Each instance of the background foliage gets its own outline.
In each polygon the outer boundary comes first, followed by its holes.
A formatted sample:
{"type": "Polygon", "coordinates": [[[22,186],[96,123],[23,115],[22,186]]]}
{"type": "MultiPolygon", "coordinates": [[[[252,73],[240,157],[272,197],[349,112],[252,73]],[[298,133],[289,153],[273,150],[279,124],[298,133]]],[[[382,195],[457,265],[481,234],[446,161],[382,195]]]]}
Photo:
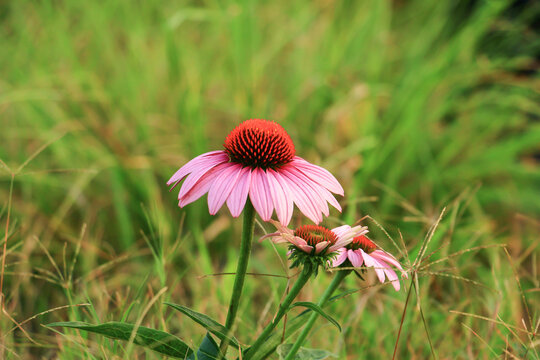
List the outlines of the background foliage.
{"type": "MultiPolygon", "coordinates": [[[[333,211],[329,226],[371,215],[401,245],[399,251],[370,219],[373,238],[411,267],[429,230],[446,206],[445,213],[418,267],[418,286],[410,298],[397,351],[397,358],[491,358],[538,358],[538,337],[527,333],[538,331],[539,285],[540,84],[538,75],[540,3],[533,1],[422,1],[213,1],[0,1],[0,194],[1,244],[7,248],[3,283],[4,309],[0,318],[0,358],[125,359],[160,358],[154,353],[72,330],[57,333],[41,325],[56,321],[86,321],[92,323],[127,320],[174,333],[190,344],[200,344],[205,330],[163,304],[166,300],[190,306],[223,322],[233,279],[230,275],[200,276],[235,271],[240,222],[225,211],[209,217],[204,199],[182,210],[164,184],[171,174],[194,155],[221,148],[225,135],[241,120],[257,117],[278,120],[292,136],[299,155],[332,171],[346,188],[343,216],[333,211]]],[[[411,281],[398,294],[389,286],[378,286],[371,272],[365,282],[349,276],[346,289],[366,288],[333,303],[328,311],[343,325],[343,333],[321,319],[308,346],[333,351],[340,359],[391,358],[411,281]]],[[[248,345],[271,317],[288,283],[286,278],[257,275],[248,281],[235,337],[248,345]]],[[[286,250],[264,243],[255,245],[250,272],[291,276],[280,262],[286,250]]],[[[316,300],[332,277],[323,273],[301,294],[301,300],[316,300]]]]}

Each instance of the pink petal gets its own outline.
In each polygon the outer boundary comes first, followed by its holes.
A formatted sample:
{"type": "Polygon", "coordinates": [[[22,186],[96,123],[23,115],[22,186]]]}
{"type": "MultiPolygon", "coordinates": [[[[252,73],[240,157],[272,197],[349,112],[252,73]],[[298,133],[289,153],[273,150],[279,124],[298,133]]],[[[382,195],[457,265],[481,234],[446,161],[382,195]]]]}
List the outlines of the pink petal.
{"type": "Polygon", "coordinates": [[[287,213],[288,217],[286,219],[288,223],[292,217],[293,213],[294,205],[293,203],[295,198],[294,193],[294,189],[289,184],[289,179],[284,176],[277,171],[271,170],[272,175],[276,181],[281,187],[286,197],[287,213]]]}
{"type": "Polygon", "coordinates": [[[328,248],[326,252],[328,254],[329,254],[338,250],[344,247],[339,245],[333,244],[335,245],[333,245],[329,247],[328,248]]]}
{"type": "Polygon", "coordinates": [[[348,250],[347,253],[348,258],[353,266],[354,267],[361,267],[364,261],[363,258],[362,254],[354,250],[348,250]]]}
{"type": "Polygon", "coordinates": [[[322,216],[316,204],[320,201],[314,199],[311,188],[306,188],[305,184],[293,175],[288,172],[281,169],[279,173],[282,177],[281,178],[287,185],[290,189],[293,196],[294,201],[302,213],[315,223],[317,224],[322,221],[322,216]]]}
{"type": "Polygon", "coordinates": [[[334,267],[336,267],[342,264],[347,258],[347,250],[344,248],[342,248],[337,250],[337,257],[333,260],[332,265],[334,267]]]}
{"type": "Polygon", "coordinates": [[[313,202],[316,207],[317,211],[322,212],[325,216],[329,216],[329,209],[326,201],[323,195],[323,192],[326,191],[323,187],[315,183],[306,176],[299,170],[291,166],[287,166],[283,168],[285,172],[296,178],[297,183],[301,188],[305,189],[305,192],[309,195],[313,202]]]}
{"type": "Polygon", "coordinates": [[[339,203],[335,198],[328,190],[323,187],[320,187],[321,191],[321,196],[330,204],[341,213],[342,209],[339,203]]]}
{"type": "Polygon", "coordinates": [[[327,247],[329,242],[327,241],[323,241],[321,242],[316,244],[315,247],[315,254],[318,254],[327,247]]]}
{"type": "MultiPolygon", "coordinates": [[[[290,243],[289,242],[287,239],[280,235],[276,236],[274,236],[270,237],[270,240],[276,244],[290,243]]],[[[263,237],[264,238],[267,236],[263,237]]]]}
{"type": "MultiPolygon", "coordinates": [[[[287,242],[281,235],[281,233],[277,232],[273,233],[270,233],[263,236],[259,238],[259,242],[261,242],[266,239],[269,238],[274,238],[279,237],[283,240],[279,242],[281,243],[287,242]]],[[[273,242],[278,243],[277,241],[275,241],[272,239],[273,242]]]]}
{"type": "Polygon", "coordinates": [[[352,228],[348,226],[348,230],[345,226],[341,226],[343,227],[335,228],[339,230],[337,230],[338,239],[332,248],[338,248],[343,247],[351,243],[354,238],[358,236],[367,232],[367,227],[357,226],[352,228]]]}
{"type": "Polygon", "coordinates": [[[339,248],[344,247],[349,244],[351,243],[353,238],[349,237],[340,237],[342,238],[338,238],[338,239],[334,245],[331,247],[335,248],[339,248]]]}
{"type": "Polygon", "coordinates": [[[351,230],[354,234],[354,237],[360,236],[369,233],[368,227],[367,226],[363,226],[360,225],[353,227],[352,226],[351,230]]]}
{"type": "Polygon", "coordinates": [[[217,165],[224,164],[230,167],[231,163],[225,162],[217,162],[210,164],[205,164],[204,166],[200,166],[193,170],[189,176],[185,180],[179,192],[178,199],[184,197],[186,193],[190,191],[195,184],[208,172],[217,165]]]}
{"type": "Polygon", "coordinates": [[[386,269],[384,269],[384,271],[388,278],[391,282],[395,290],[398,291],[400,290],[400,283],[396,274],[392,269],[388,268],[386,269]]]}
{"type": "Polygon", "coordinates": [[[229,167],[223,170],[216,178],[209,190],[208,195],[208,200],[209,212],[211,215],[215,215],[225,202],[232,190],[236,185],[238,177],[242,172],[242,166],[237,164],[229,163],[229,167]]]}
{"type": "Polygon", "coordinates": [[[297,247],[299,248],[305,252],[310,254],[311,252],[312,254],[313,248],[313,247],[309,245],[302,245],[297,247]]]}
{"type": "Polygon", "coordinates": [[[228,165],[227,163],[223,163],[213,168],[201,177],[193,187],[178,200],[178,206],[183,207],[191,203],[207,193],[216,178],[228,165]]]}
{"type": "Polygon", "coordinates": [[[331,230],[337,237],[339,237],[348,232],[352,228],[348,225],[343,225],[339,227],[337,227],[331,230]]]}
{"type": "Polygon", "coordinates": [[[358,250],[361,251],[363,257],[366,264],[366,266],[373,267],[381,283],[384,283],[385,279],[385,275],[383,270],[384,266],[378,262],[372,257],[366,253],[361,249],[358,250]]]}
{"type": "Polygon", "coordinates": [[[303,239],[299,237],[295,236],[284,235],[284,239],[285,238],[292,244],[298,247],[306,246],[307,244],[307,242],[303,239]]]}
{"type": "Polygon", "coordinates": [[[273,204],[266,173],[265,171],[259,168],[252,171],[251,182],[249,193],[250,198],[256,211],[264,221],[270,220],[273,210],[273,204]]]}
{"type": "Polygon", "coordinates": [[[282,225],[280,222],[270,219],[269,222],[275,226],[278,231],[278,232],[293,235],[294,233],[294,231],[286,226],[282,225]]]}
{"type": "Polygon", "coordinates": [[[271,169],[266,170],[267,178],[272,197],[272,199],[276,212],[277,216],[279,220],[283,225],[287,225],[290,221],[292,217],[293,211],[293,201],[291,197],[288,193],[288,189],[286,190],[281,186],[279,181],[277,180],[275,171],[271,169]]]}
{"type": "Polygon", "coordinates": [[[316,165],[310,163],[302,158],[295,156],[291,164],[296,167],[300,169],[303,173],[316,183],[321,185],[332,192],[344,196],[344,191],[341,185],[331,173],[325,169],[316,165]]]}
{"type": "Polygon", "coordinates": [[[219,150],[202,154],[198,156],[191,160],[183,166],[171,177],[167,183],[168,187],[169,186],[174,183],[178,183],[180,181],[188,174],[199,168],[208,166],[215,165],[222,162],[228,161],[228,156],[223,150],[219,150]]]}
{"type": "Polygon", "coordinates": [[[392,256],[389,254],[381,250],[374,250],[371,255],[376,258],[379,258],[395,266],[403,272],[403,269],[399,262],[392,256]]]}
{"type": "Polygon", "coordinates": [[[250,186],[251,178],[251,172],[249,168],[243,168],[238,176],[237,181],[226,201],[228,207],[233,217],[238,217],[241,213],[245,205],[249,190],[250,186]]]}

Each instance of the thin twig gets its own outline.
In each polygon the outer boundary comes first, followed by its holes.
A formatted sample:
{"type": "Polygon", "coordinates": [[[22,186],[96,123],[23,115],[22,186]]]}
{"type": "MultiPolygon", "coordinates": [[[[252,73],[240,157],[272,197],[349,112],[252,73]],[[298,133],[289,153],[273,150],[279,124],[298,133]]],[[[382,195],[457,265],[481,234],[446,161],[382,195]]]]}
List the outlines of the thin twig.
{"type": "Polygon", "coordinates": [[[7,251],[7,247],[9,228],[11,209],[13,189],[13,186],[15,174],[13,172],[11,175],[10,190],[9,195],[7,215],[5,235],[4,242],[2,257],[2,261],[0,279],[0,309],[4,310],[5,298],[3,290],[5,264],[7,251]]]}
{"type": "MultiPolygon", "coordinates": [[[[421,299],[419,295],[419,290],[417,286],[417,282],[413,282],[416,291],[419,310],[424,326],[425,331],[427,336],[431,351],[434,359],[438,359],[437,358],[432,341],[426,319],[425,319],[421,305],[421,299]]],[[[412,277],[416,277],[416,273],[414,273],[412,277]]]]}
{"type": "Polygon", "coordinates": [[[489,344],[481,337],[471,328],[463,323],[461,323],[463,326],[469,330],[484,343],[493,354],[497,357],[499,356],[489,344]]]}
{"type": "Polygon", "coordinates": [[[392,358],[392,360],[395,360],[397,352],[398,346],[399,341],[403,326],[405,317],[409,302],[413,286],[412,283],[415,280],[411,279],[411,284],[409,288],[404,308],[401,319],[397,337],[396,341],[392,358]]]}

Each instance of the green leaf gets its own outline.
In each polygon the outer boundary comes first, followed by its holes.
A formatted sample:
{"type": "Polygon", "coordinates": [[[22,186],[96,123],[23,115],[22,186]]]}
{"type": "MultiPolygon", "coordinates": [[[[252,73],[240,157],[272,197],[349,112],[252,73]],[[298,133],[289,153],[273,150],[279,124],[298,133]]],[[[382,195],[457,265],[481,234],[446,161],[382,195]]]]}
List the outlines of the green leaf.
{"type": "Polygon", "coordinates": [[[316,312],[320,315],[326,319],[338,328],[340,332],[342,331],[341,327],[337,321],[323,311],[321,307],[314,303],[310,302],[297,302],[293,304],[292,304],[290,308],[297,306],[302,306],[311,309],[311,310],[316,312]]]}
{"type": "Polygon", "coordinates": [[[165,304],[183,313],[202,326],[221,340],[227,339],[233,347],[239,348],[240,346],[236,338],[230,334],[229,330],[219,323],[206,315],[197,312],[184,306],[171,303],[165,302],[165,304]]]}
{"type": "MultiPolygon", "coordinates": [[[[294,358],[294,360],[322,360],[331,357],[337,358],[337,356],[329,351],[316,349],[312,349],[301,347],[300,348],[294,358]]],[[[277,347],[277,351],[280,360],[282,360],[286,357],[293,345],[294,344],[283,344],[277,347]]]]}
{"type": "MultiPolygon", "coordinates": [[[[166,332],[145,327],[139,326],[137,329],[137,333],[133,341],[135,344],[146,347],[154,351],[173,357],[184,359],[194,353],[182,340],[175,336],[166,332]]],[[[103,335],[110,338],[129,341],[135,328],[134,324],[115,322],[110,322],[98,325],[93,325],[81,322],[57,322],[46,325],[50,327],[61,327],[74,328],[103,335]]]]}
{"type": "Polygon", "coordinates": [[[328,303],[330,303],[338,300],[354,293],[356,293],[361,289],[350,289],[333,296],[328,300],[328,303]]]}
{"type": "Polygon", "coordinates": [[[209,333],[207,333],[196,354],[192,353],[186,360],[215,360],[219,358],[219,348],[217,344],[209,333]]]}

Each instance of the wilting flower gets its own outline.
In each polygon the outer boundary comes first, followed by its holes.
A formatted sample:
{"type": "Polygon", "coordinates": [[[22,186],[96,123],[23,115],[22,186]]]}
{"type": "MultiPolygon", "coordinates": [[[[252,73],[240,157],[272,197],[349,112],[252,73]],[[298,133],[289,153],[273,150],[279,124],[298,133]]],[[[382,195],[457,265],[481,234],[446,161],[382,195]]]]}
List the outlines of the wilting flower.
{"type": "Polygon", "coordinates": [[[270,220],[274,209],[280,222],[286,226],[290,221],[293,211],[293,202],[297,205],[301,212],[317,224],[322,220],[322,215],[329,216],[328,202],[341,212],[341,206],[330,192],[343,195],[343,189],[337,180],[326,170],[295,155],[295,147],[287,132],[277,123],[265,120],[251,119],[241,123],[226,137],[223,150],[208,152],[193,159],[178,170],[166,184],[172,186],[171,190],[185,178],[178,196],[179,206],[183,207],[208,193],[209,212],[213,215],[226,203],[233,217],[239,216],[244,208],[248,195],[256,211],[264,221],[270,220]]]}
{"type": "MultiPolygon", "coordinates": [[[[398,268],[401,272],[403,277],[408,278],[407,274],[397,260],[390,254],[382,250],[378,249],[376,244],[367,237],[365,233],[355,237],[348,243],[346,247],[337,250],[338,255],[332,260],[332,266],[336,267],[348,260],[353,267],[359,268],[363,266],[374,268],[380,282],[384,283],[386,276],[397,292],[400,288],[400,283],[397,275],[390,265],[392,265],[398,268]]],[[[336,234],[343,232],[347,232],[347,225],[333,230],[336,234]]]]}
{"type": "Polygon", "coordinates": [[[291,267],[308,260],[315,264],[324,265],[335,256],[337,250],[342,249],[347,245],[355,238],[367,232],[367,227],[359,226],[354,227],[346,226],[339,227],[340,231],[334,231],[322,226],[314,225],[304,225],[299,227],[294,230],[288,228],[275,221],[271,221],[277,229],[277,232],[267,234],[260,239],[270,238],[275,244],[286,243],[290,244],[290,248],[289,255],[296,260],[291,267]]]}

